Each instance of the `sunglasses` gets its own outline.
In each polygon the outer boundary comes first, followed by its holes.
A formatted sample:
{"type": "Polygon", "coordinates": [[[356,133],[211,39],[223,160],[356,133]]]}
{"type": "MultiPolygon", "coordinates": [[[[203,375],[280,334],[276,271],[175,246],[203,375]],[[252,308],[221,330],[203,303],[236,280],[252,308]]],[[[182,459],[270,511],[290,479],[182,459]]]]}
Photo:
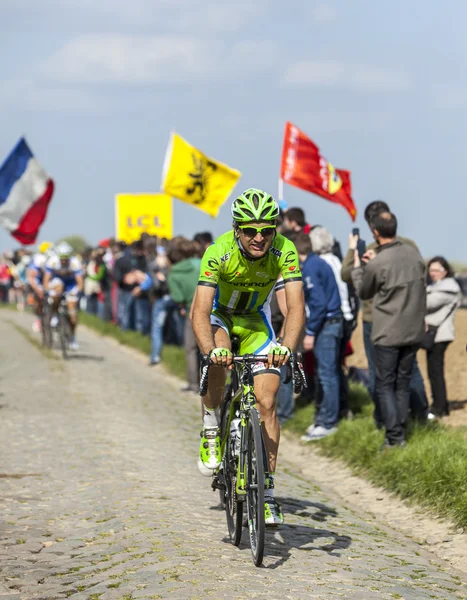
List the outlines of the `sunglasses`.
{"type": "Polygon", "coordinates": [[[271,237],[276,231],[276,227],[269,226],[258,228],[247,226],[239,226],[239,228],[247,237],[252,238],[256,237],[260,233],[264,238],[271,237]]]}

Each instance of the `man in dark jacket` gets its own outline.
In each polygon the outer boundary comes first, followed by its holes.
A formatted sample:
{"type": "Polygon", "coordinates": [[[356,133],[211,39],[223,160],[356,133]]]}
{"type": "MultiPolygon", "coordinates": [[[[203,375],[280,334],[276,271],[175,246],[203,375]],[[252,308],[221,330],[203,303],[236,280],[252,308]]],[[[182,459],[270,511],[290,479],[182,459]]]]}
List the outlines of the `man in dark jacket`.
{"type": "Polygon", "coordinates": [[[145,334],[149,332],[150,321],[149,316],[150,312],[148,295],[146,291],[141,288],[141,284],[147,271],[146,259],[144,255],[144,248],[141,241],[136,241],[131,245],[130,254],[122,253],[116,260],[113,271],[113,276],[118,285],[118,303],[119,321],[123,330],[131,329],[134,320],[135,329],[140,332],[145,334]]]}
{"type": "Polygon", "coordinates": [[[405,429],[407,421],[409,405],[409,385],[417,350],[425,330],[424,318],[426,310],[425,267],[423,260],[417,249],[396,239],[397,227],[397,218],[389,212],[383,212],[373,218],[371,226],[378,247],[376,251],[367,251],[363,258],[363,267],[356,249],[357,237],[353,238],[354,268],[351,275],[356,290],[362,300],[373,300],[372,311],[373,323],[371,340],[374,346],[374,354],[376,373],[376,393],[383,417],[386,434],[385,445],[390,446],[405,444],[405,429]]]}
{"type": "Polygon", "coordinates": [[[339,415],[340,389],[340,348],[343,331],[343,318],[341,310],[341,301],[339,291],[332,268],[320,257],[311,251],[310,237],[304,234],[297,237],[295,241],[300,260],[308,253],[302,269],[304,288],[306,312],[305,336],[303,340],[303,347],[305,352],[314,350],[317,367],[317,375],[322,388],[323,396],[321,404],[315,418],[315,423],[308,428],[306,433],[301,439],[306,442],[317,440],[335,433],[339,415]]]}

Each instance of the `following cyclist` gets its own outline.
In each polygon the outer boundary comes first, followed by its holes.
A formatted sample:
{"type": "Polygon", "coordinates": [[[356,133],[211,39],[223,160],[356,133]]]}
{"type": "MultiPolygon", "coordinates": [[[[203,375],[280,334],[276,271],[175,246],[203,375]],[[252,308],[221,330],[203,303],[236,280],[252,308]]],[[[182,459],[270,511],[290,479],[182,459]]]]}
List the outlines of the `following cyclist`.
{"type": "Polygon", "coordinates": [[[210,358],[214,368],[210,369],[208,392],[204,400],[203,428],[198,465],[202,474],[211,475],[221,462],[219,420],[225,382],[225,367],[232,365],[231,335],[239,336],[239,354],[268,354],[268,362],[254,364],[255,390],[269,462],[268,484],[265,493],[265,525],[273,526],[284,523],[281,509],[274,497],[274,477],[280,434],[275,402],[280,382],[280,369],[288,360],[297,343],[304,325],[304,308],[303,289],[298,256],[294,244],[276,231],[276,221],[279,215],[279,208],[274,198],[265,192],[257,189],[248,189],[232,202],[233,230],[219,237],[206,251],[202,260],[199,280],[192,311],[193,328],[201,352],[210,358]],[[278,345],[271,325],[269,304],[277,279],[282,275],[284,281],[288,311],[285,323],[283,342],[278,345]]]}
{"type": "Polygon", "coordinates": [[[72,334],[72,339],[70,343],[70,349],[75,350],[79,348],[75,338],[75,334],[78,320],[78,303],[80,294],[83,292],[84,282],[82,265],[79,259],[72,255],[72,247],[66,242],[60,242],[55,248],[55,253],[47,260],[45,268],[44,287],[48,292],[53,301],[52,307],[54,312],[58,311],[59,303],[64,294],[68,310],[72,334]]]}
{"type": "Polygon", "coordinates": [[[52,255],[53,243],[44,241],[38,246],[38,253],[34,254],[27,268],[26,273],[27,282],[32,292],[34,305],[34,311],[37,318],[33,325],[33,331],[40,332],[41,323],[40,318],[42,314],[43,308],[44,290],[43,283],[45,272],[45,265],[48,258],[52,255]]]}

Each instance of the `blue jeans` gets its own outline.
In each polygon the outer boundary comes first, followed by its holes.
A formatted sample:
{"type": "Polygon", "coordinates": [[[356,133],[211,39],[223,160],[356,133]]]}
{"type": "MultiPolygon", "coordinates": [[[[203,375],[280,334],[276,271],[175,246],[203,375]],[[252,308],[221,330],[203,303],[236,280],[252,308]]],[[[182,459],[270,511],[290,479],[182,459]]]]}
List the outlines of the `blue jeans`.
{"type": "Polygon", "coordinates": [[[131,291],[119,289],[118,292],[118,323],[123,330],[129,330],[132,325],[132,307],[133,309],[131,291]]]}
{"type": "Polygon", "coordinates": [[[136,297],[133,301],[134,307],[135,329],[144,335],[148,335],[150,331],[151,319],[151,306],[148,297],[136,297]]]}
{"type": "MultiPolygon", "coordinates": [[[[424,420],[427,416],[428,412],[428,402],[423,379],[418,364],[417,359],[415,359],[411,376],[409,388],[410,392],[410,409],[412,417],[424,420]]],[[[375,391],[376,387],[376,375],[374,353],[374,346],[371,340],[372,326],[372,322],[363,322],[363,331],[365,351],[367,357],[369,374],[369,392],[375,406],[374,417],[377,427],[384,427],[382,412],[377,399],[375,391]]]]}
{"type": "Polygon", "coordinates": [[[145,297],[136,297],[132,295],[131,291],[123,290],[119,290],[118,297],[118,319],[122,329],[127,330],[133,329],[143,334],[148,334],[150,329],[150,306],[149,299],[145,297]]]}
{"type": "Polygon", "coordinates": [[[156,300],[153,305],[152,310],[152,319],[151,340],[152,344],[151,353],[151,361],[160,360],[164,338],[164,329],[169,312],[174,311],[177,307],[169,295],[167,295],[156,300]]]}
{"type": "Polygon", "coordinates": [[[322,401],[317,415],[315,420],[315,424],[329,429],[337,425],[339,414],[340,390],[340,353],[341,341],[343,333],[343,322],[341,318],[337,320],[326,321],[321,329],[315,338],[314,352],[317,365],[317,374],[323,393],[322,401]]]}
{"type": "Polygon", "coordinates": [[[276,396],[277,402],[277,414],[280,424],[284,423],[293,416],[295,404],[294,399],[292,379],[287,385],[283,381],[287,372],[287,367],[282,367],[281,374],[281,381],[279,389],[276,396]]]}

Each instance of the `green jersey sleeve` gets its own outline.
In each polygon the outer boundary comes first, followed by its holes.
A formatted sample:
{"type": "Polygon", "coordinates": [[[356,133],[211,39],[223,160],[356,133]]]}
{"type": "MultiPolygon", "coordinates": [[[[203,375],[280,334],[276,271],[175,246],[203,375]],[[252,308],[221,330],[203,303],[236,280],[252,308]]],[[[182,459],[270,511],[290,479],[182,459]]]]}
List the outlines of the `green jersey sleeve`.
{"type": "Polygon", "coordinates": [[[221,263],[216,244],[213,244],[208,247],[204,254],[201,262],[199,279],[197,284],[212,287],[217,287],[220,275],[221,263]]]}
{"type": "Polygon", "coordinates": [[[302,280],[298,254],[294,244],[289,240],[287,240],[283,247],[282,254],[279,263],[281,275],[285,284],[289,282],[302,280]]]}

